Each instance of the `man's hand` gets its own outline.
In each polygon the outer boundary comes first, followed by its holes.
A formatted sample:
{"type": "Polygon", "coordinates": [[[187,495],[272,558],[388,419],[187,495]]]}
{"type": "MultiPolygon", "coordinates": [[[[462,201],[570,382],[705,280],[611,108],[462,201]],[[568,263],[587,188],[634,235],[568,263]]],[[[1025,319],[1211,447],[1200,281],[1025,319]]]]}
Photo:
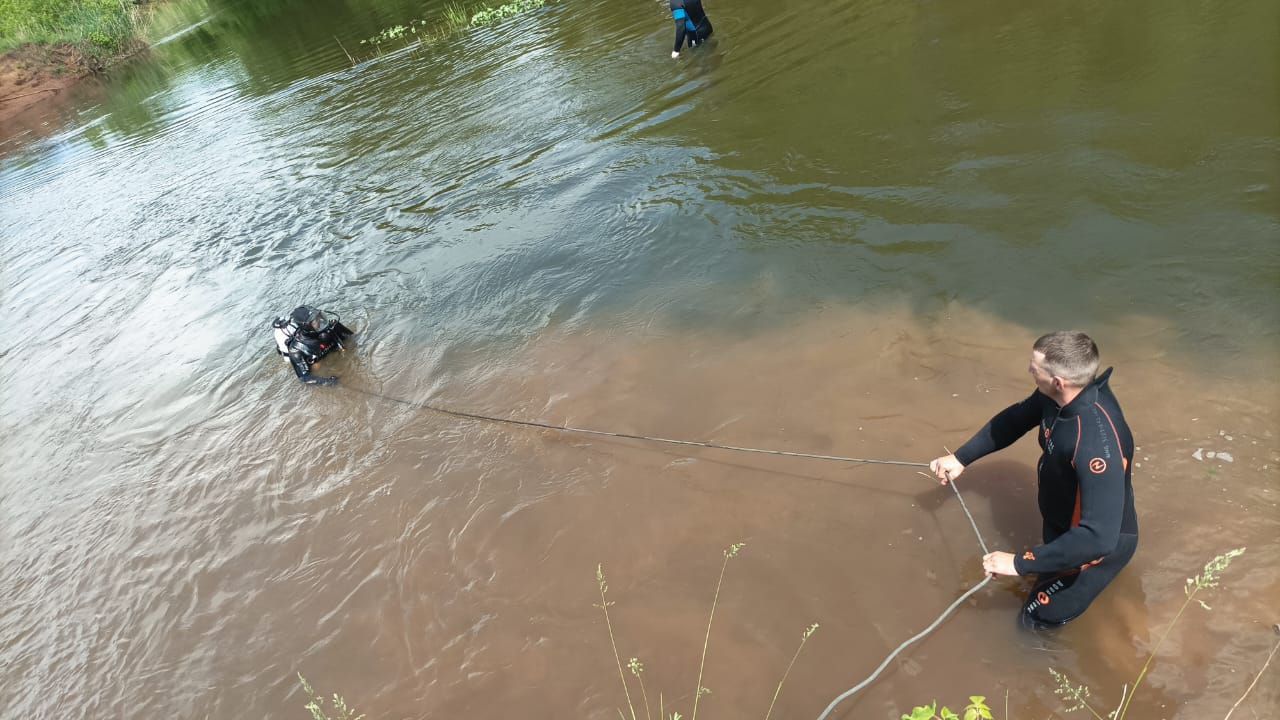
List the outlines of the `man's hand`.
{"type": "Polygon", "coordinates": [[[1004,552],[993,552],[984,556],[983,561],[983,567],[984,571],[993,576],[1000,575],[1010,575],[1014,576],[1018,575],[1014,562],[1015,557],[1012,553],[1004,552]]]}
{"type": "Polygon", "coordinates": [[[960,476],[966,467],[958,461],[954,454],[945,456],[934,459],[930,464],[930,469],[933,473],[941,482],[944,485],[960,476]]]}
{"type": "Polygon", "coordinates": [[[679,56],[679,52],[674,50],[671,54],[671,58],[676,60],[679,56]]]}

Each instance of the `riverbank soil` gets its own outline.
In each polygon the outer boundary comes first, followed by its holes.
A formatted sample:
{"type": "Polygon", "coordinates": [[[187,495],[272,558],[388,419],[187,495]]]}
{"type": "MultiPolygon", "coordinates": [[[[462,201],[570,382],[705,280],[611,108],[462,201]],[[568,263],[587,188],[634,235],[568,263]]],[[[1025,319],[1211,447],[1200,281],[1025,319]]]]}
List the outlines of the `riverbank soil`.
{"type": "Polygon", "coordinates": [[[0,57],[0,137],[4,134],[3,124],[30,106],[57,96],[70,85],[92,71],[81,51],[70,45],[46,47],[30,45],[9,52],[0,57]]]}

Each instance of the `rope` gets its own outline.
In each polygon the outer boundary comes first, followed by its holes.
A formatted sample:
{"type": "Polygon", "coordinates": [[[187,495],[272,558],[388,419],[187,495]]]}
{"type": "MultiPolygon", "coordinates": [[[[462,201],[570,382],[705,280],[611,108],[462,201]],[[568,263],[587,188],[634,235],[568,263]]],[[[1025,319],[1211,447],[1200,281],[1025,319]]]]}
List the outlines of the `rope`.
{"type": "MultiPolygon", "coordinates": [[[[539,422],[491,416],[445,408],[425,403],[401,399],[359,388],[349,388],[355,392],[412,407],[431,411],[455,417],[566,432],[723,450],[864,464],[872,464],[914,467],[928,467],[927,463],[862,458],[754,448],[605,431],[539,422]]],[[[835,698],[817,719],[826,720],[839,704],[874,682],[885,668],[906,648],[936,630],[949,615],[966,600],[988,584],[993,577],[988,576],[972,587],[945,609],[929,626],[901,644],[888,655],[869,677],[835,698]]],[[[985,541],[954,480],[949,483],[957,498],[985,554],[989,552],[985,541]]]]}
{"type": "MultiPolygon", "coordinates": [[[[993,577],[989,575],[967,591],[943,611],[932,624],[894,649],[882,662],[871,675],[864,680],[835,698],[820,715],[818,720],[826,720],[839,703],[855,694],[872,683],[889,664],[895,658],[909,646],[932,632],[962,603],[989,583],[993,577]]],[[[985,541],[959,491],[954,479],[949,482],[985,554],[989,552],[985,541]]]]}
{"type": "Polygon", "coordinates": [[[971,588],[944,611],[931,625],[903,643],[888,656],[884,660],[869,677],[843,693],[833,700],[819,717],[819,720],[825,720],[834,710],[839,703],[858,692],[873,682],[897,655],[908,646],[927,635],[937,628],[949,614],[967,599],[990,582],[992,577],[988,576],[971,588]]]}
{"type": "Polygon", "coordinates": [[[368,396],[379,398],[404,405],[462,418],[575,433],[696,447],[741,452],[805,458],[861,464],[871,464],[916,467],[928,467],[927,463],[861,458],[725,445],[707,442],[683,440],[616,432],[612,432],[539,422],[491,416],[449,409],[425,403],[400,399],[355,387],[349,389],[368,396]]]}
{"type": "Polygon", "coordinates": [[[978,528],[959,491],[953,479],[949,484],[952,488],[963,510],[969,521],[982,548],[984,555],[989,554],[990,552],[981,533],[978,528]]]}

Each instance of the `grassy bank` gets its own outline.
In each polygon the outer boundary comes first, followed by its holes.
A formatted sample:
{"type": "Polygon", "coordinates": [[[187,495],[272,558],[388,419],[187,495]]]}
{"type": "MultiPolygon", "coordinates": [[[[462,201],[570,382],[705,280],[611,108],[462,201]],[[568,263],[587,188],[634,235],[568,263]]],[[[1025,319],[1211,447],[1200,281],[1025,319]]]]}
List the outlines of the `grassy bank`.
{"type": "Polygon", "coordinates": [[[131,52],[142,45],[139,35],[144,7],[130,0],[0,0],[0,55],[31,46],[72,50],[82,57],[86,68],[92,70],[101,68],[114,57],[131,52]]]}

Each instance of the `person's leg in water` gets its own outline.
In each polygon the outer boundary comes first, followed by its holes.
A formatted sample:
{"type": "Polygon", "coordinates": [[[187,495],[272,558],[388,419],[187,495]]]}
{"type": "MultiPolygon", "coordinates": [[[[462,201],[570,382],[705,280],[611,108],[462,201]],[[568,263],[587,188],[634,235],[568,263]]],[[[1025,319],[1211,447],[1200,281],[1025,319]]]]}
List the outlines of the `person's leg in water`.
{"type": "Polygon", "coordinates": [[[1020,625],[1029,630],[1043,630],[1062,626],[1080,616],[1111,582],[1127,564],[1136,550],[1137,535],[1121,533],[1116,550],[1096,565],[1086,566],[1080,570],[1038,578],[1030,592],[1019,614],[1020,625]]]}
{"type": "Polygon", "coordinates": [[[704,44],[711,36],[714,29],[709,19],[704,16],[702,23],[697,28],[696,34],[697,44],[704,44]]]}

